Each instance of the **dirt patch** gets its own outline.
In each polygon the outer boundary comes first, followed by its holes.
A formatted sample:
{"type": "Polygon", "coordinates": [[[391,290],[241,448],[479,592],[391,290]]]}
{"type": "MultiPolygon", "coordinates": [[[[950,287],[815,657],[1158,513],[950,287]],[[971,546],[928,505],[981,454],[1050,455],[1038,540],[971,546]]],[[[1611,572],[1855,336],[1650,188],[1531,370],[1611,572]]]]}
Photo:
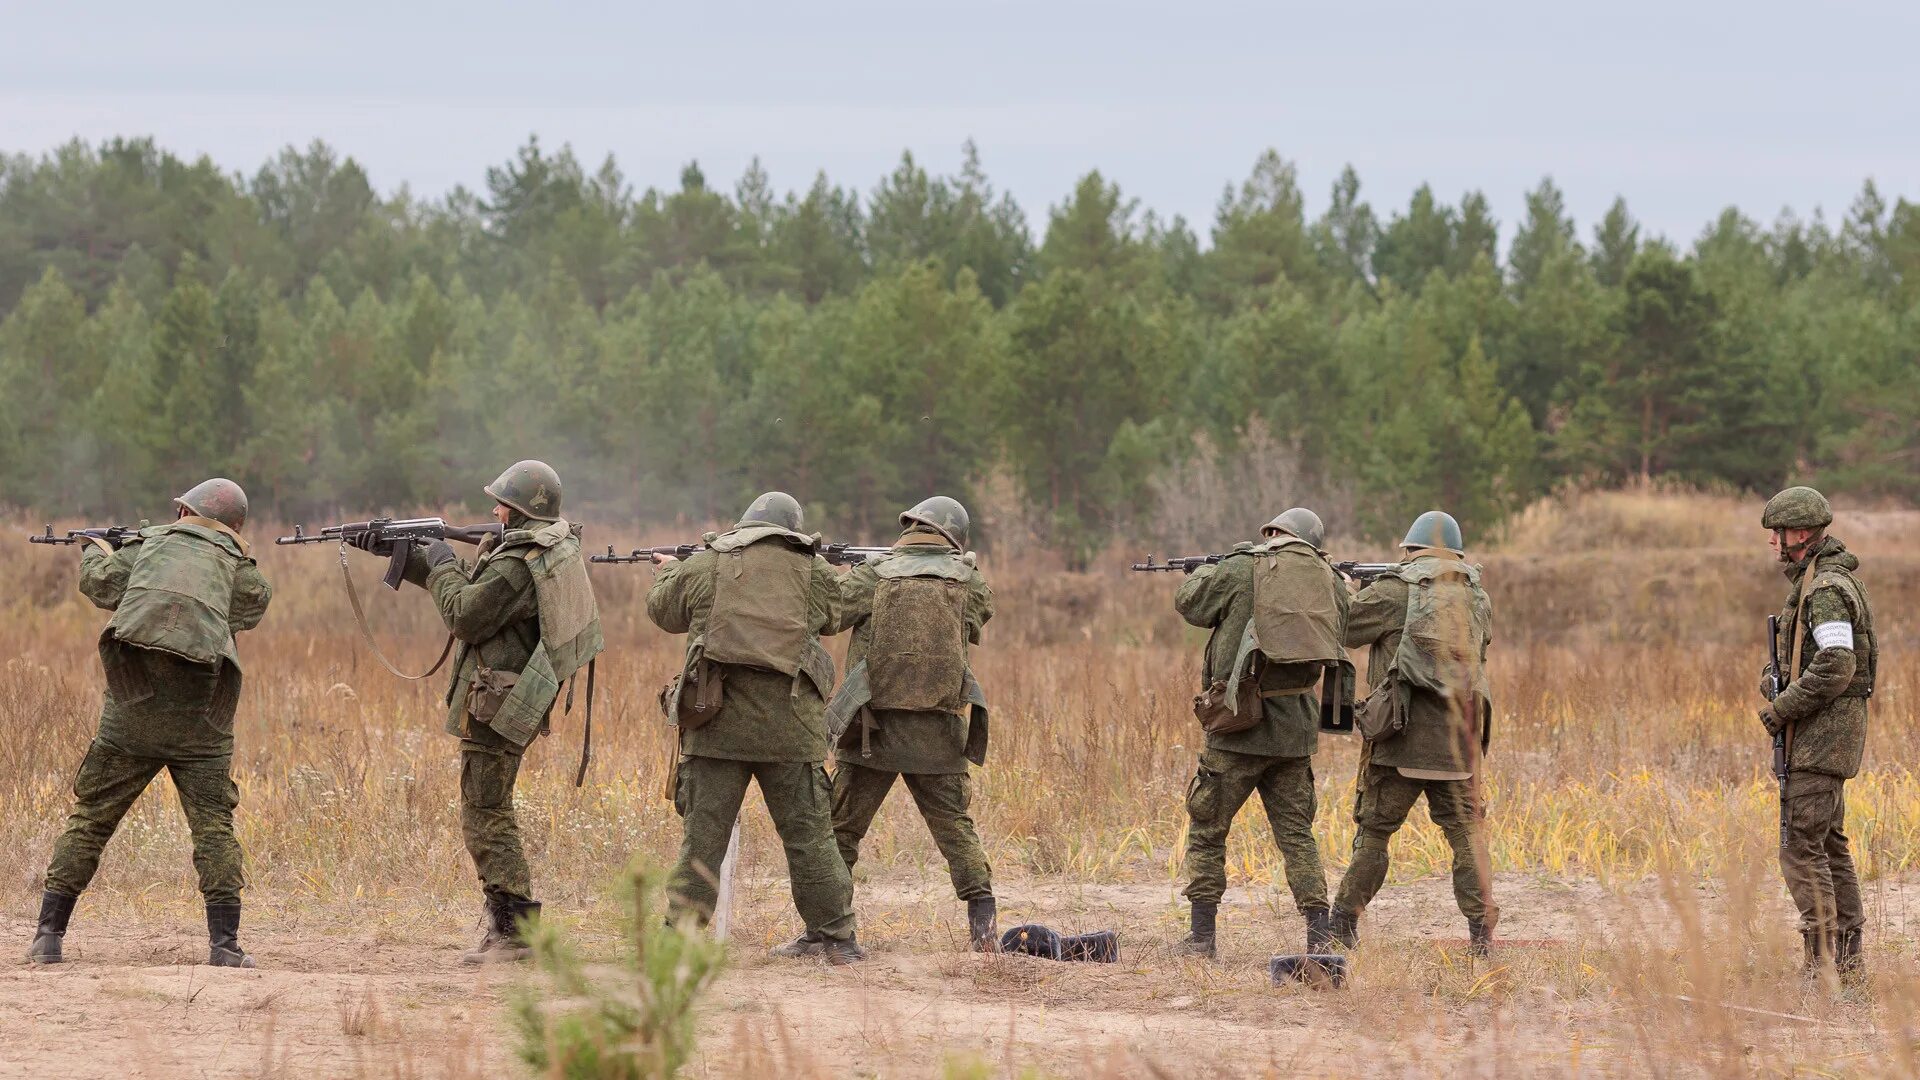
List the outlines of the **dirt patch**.
{"type": "MultiPolygon", "coordinates": [[[[1029,883],[1006,886],[1002,922],[1040,921],[1066,931],[1120,930],[1124,959],[1116,965],[1065,964],[961,952],[961,908],[935,879],[906,876],[864,884],[860,899],[871,963],[847,970],[770,959],[763,948],[794,929],[782,882],[763,878],[744,888],[735,960],[705,1009],[699,1076],[787,1075],[912,1077],[972,1066],[992,1075],[1219,1076],[1425,1072],[1553,1073],[1607,1062],[1600,1071],[1634,1073],[1631,1022],[1596,969],[1634,928],[1661,919],[1660,889],[1648,882],[1618,895],[1596,883],[1512,875],[1499,880],[1504,935],[1517,941],[1489,963],[1470,961],[1444,880],[1389,886],[1369,912],[1353,990],[1340,995],[1267,985],[1267,958],[1298,947],[1299,917],[1267,891],[1235,889],[1222,913],[1222,957],[1214,964],[1172,958],[1166,948],[1185,931],[1172,886],[1029,883]]],[[[461,967],[464,927],[433,933],[355,935],[261,921],[244,935],[261,966],[251,972],[207,969],[197,928],[180,922],[141,930],[121,919],[88,921],[82,912],[69,939],[73,963],[40,969],[13,958],[0,972],[0,1075],[25,1077],[488,1076],[518,1072],[502,1015],[503,994],[524,972],[461,967]]],[[[1878,883],[1873,902],[1882,940],[1904,940],[1920,883],[1878,883]]],[[[1862,1007],[1789,1027],[1810,1054],[1835,1052],[1846,1027],[1871,1021],[1862,1007]]],[[[590,952],[611,942],[590,911],[558,914],[577,924],[590,952]]],[[[0,919],[0,934],[24,951],[31,924],[0,919]]]]}

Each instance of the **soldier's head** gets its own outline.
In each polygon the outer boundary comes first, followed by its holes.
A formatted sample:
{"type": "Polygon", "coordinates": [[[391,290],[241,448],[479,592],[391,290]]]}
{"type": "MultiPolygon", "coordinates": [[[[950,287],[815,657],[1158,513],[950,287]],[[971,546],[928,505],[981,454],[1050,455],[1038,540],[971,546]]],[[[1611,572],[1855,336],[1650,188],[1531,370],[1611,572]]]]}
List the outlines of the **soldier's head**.
{"type": "Polygon", "coordinates": [[[223,478],[213,478],[202,482],[174,500],[178,517],[193,515],[213,520],[237,532],[244,526],[248,514],[249,502],[244,490],[234,481],[223,478]]]}
{"type": "Polygon", "coordinates": [[[556,471],[543,461],[528,459],[513,464],[483,490],[496,501],[494,516],[501,524],[506,524],[514,511],[536,521],[551,522],[559,519],[562,497],[562,486],[556,471]]]}
{"type": "Polygon", "coordinates": [[[1824,535],[1833,518],[1830,502],[1818,491],[1805,485],[1784,489],[1770,499],[1763,510],[1762,526],[1769,531],[1769,545],[1782,563],[1797,563],[1806,558],[1808,552],[1824,535]]]}
{"type": "Polygon", "coordinates": [[[953,498],[935,495],[922,501],[900,515],[900,522],[904,531],[918,527],[932,531],[947,539],[956,549],[965,550],[970,536],[970,516],[963,504],[953,498]]]}
{"type": "Polygon", "coordinates": [[[1304,507],[1296,507],[1287,510],[1261,528],[1262,537],[1270,539],[1283,535],[1292,536],[1305,541],[1317,549],[1323,548],[1325,539],[1325,526],[1316,513],[1304,507]]]}
{"type": "Polygon", "coordinates": [[[1401,543],[1403,549],[1409,552],[1432,549],[1443,549],[1457,556],[1465,556],[1462,532],[1458,523],[1450,514],[1435,509],[1421,514],[1412,524],[1401,543]]]}
{"type": "Polygon", "coordinates": [[[783,492],[774,491],[762,494],[754,500],[743,514],[735,528],[743,528],[753,526],[773,526],[797,533],[804,530],[804,512],[797,500],[783,492]]]}

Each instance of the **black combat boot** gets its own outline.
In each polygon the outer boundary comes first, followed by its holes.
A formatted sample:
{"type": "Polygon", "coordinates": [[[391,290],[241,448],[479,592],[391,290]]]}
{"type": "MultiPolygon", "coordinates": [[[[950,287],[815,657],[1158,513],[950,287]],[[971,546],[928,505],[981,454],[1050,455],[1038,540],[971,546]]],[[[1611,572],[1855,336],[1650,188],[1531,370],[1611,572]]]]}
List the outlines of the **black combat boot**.
{"type": "Polygon", "coordinates": [[[532,953],[522,930],[523,921],[537,918],[541,909],[539,902],[514,899],[504,894],[488,893],[486,899],[486,930],[482,940],[475,948],[462,956],[463,964],[475,965],[525,960],[532,953]]]}
{"type": "Polygon", "coordinates": [[[1217,903],[1195,901],[1191,903],[1189,935],[1173,947],[1174,956],[1194,956],[1213,960],[1217,953],[1217,903]]]}
{"type": "Polygon", "coordinates": [[[1328,934],[1331,944],[1350,951],[1356,947],[1358,938],[1357,929],[1358,915],[1335,908],[1329,913],[1328,934]]]}
{"type": "Polygon", "coordinates": [[[793,959],[821,956],[825,951],[827,939],[819,931],[808,930],[791,942],[773,947],[770,951],[773,956],[782,958],[793,959]]]}
{"type": "Polygon", "coordinates": [[[1102,931],[1088,934],[1062,937],[1060,942],[1061,950],[1060,960],[1073,961],[1103,963],[1117,963],[1119,958],[1117,933],[1113,931],[1102,931]]]}
{"type": "Polygon", "coordinates": [[[43,891],[36,934],[27,957],[34,964],[53,964],[63,962],[63,939],[77,898],[50,891],[43,891]]]}
{"type": "Polygon", "coordinates": [[[971,951],[989,953],[999,953],[999,933],[997,927],[997,905],[995,897],[988,896],[968,900],[968,929],[971,951]]]}
{"type": "Polygon", "coordinates": [[[854,936],[850,935],[844,939],[825,939],[823,945],[823,957],[830,966],[845,966],[865,961],[868,954],[858,945],[854,936]]]}
{"type": "Polygon", "coordinates": [[[254,968],[254,960],[242,950],[237,939],[241,916],[241,904],[235,903],[208,903],[205,907],[210,946],[208,963],[211,967],[254,968]]]}
{"type": "Polygon", "coordinates": [[[1803,952],[1802,975],[1808,977],[1817,976],[1829,952],[1825,933],[1820,930],[1802,930],[1803,952]]]}
{"type": "Polygon", "coordinates": [[[1859,928],[1839,932],[1836,964],[1839,976],[1844,983],[1857,984],[1865,981],[1866,971],[1862,954],[1863,931],[1859,928]]]}
{"type": "Polygon", "coordinates": [[[1469,955],[1478,958],[1485,958],[1489,956],[1493,937],[1493,927],[1483,920],[1468,919],[1469,937],[1469,955]]]}
{"type": "Polygon", "coordinates": [[[1310,907],[1303,912],[1307,925],[1305,952],[1310,955],[1326,955],[1330,950],[1333,943],[1330,929],[1331,915],[1329,907],[1310,907]]]}

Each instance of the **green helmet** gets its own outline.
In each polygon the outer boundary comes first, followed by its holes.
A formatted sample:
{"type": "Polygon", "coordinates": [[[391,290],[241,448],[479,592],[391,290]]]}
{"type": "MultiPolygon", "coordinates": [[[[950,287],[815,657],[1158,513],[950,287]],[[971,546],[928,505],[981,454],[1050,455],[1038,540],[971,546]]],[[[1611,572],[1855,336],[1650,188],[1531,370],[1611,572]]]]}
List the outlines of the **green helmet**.
{"type": "Polygon", "coordinates": [[[1833,518],[1832,509],[1827,499],[1817,490],[1804,486],[1794,486],[1781,491],[1768,501],[1762,515],[1762,527],[1769,530],[1794,529],[1818,529],[1831,525],[1833,518]]]}
{"type": "Polygon", "coordinates": [[[1458,555],[1464,555],[1464,546],[1462,534],[1459,524],[1451,515],[1441,511],[1435,510],[1423,513],[1413,522],[1401,544],[1404,549],[1442,548],[1458,555]]]}
{"type": "Polygon", "coordinates": [[[948,539],[957,549],[966,549],[970,533],[970,515],[962,503],[950,497],[937,495],[925,499],[900,515],[900,523],[904,529],[917,524],[929,528],[948,539]]]}
{"type": "Polygon", "coordinates": [[[1305,541],[1317,549],[1324,547],[1325,529],[1323,522],[1315,512],[1303,507],[1294,507],[1280,514],[1262,528],[1261,532],[1264,537],[1271,537],[1277,533],[1285,533],[1305,541]]]}
{"type": "Polygon", "coordinates": [[[562,497],[562,486],[557,473],[547,464],[538,460],[529,459],[517,462],[504,471],[493,483],[486,486],[483,490],[497,501],[535,520],[551,522],[559,519],[562,497]]]}
{"type": "Polygon", "coordinates": [[[801,506],[795,498],[783,492],[774,491],[765,493],[756,498],[743,514],[736,527],[745,527],[751,525],[773,525],[796,533],[804,531],[804,514],[801,506]]]}
{"type": "Polygon", "coordinates": [[[216,521],[237,532],[244,526],[248,513],[249,501],[243,489],[234,481],[223,478],[213,478],[202,482],[174,500],[174,504],[195,515],[216,521]]]}

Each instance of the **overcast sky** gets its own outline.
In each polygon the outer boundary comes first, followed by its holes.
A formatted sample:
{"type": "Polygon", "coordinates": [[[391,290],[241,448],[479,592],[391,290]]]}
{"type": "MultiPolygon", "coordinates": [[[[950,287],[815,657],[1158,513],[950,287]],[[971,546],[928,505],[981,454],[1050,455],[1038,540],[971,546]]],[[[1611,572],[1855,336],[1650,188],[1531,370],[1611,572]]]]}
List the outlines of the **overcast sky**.
{"type": "Polygon", "coordinates": [[[1314,214],[1341,167],[1352,162],[1377,210],[1398,209],[1423,179],[1450,203],[1474,187],[1487,193],[1509,239],[1526,191],[1549,173],[1564,190],[1585,235],[1617,193],[1652,230],[1686,242],[1729,203],[1768,223],[1785,207],[1839,218],[1868,176],[1889,196],[1920,197],[1920,4],[1508,3],[1479,5],[1008,3],[557,4],[334,2],[306,5],[122,2],[62,4],[0,0],[0,150],[40,153],[68,139],[142,133],[248,174],[280,146],[322,138],[362,161],[380,187],[437,195],[462,182],[473,187],[532,132],[550,147],[569,142],[590,168],[611,151],[636,188],[674,185],[681,165],[697,158],[713,183],[729,186],[757,153],[780,189],[807,186],[817,169],[866,193],[907,148],[938,172],[955,168],[963,140],[976,139],[989,177],[1025,206],[1036,230],[1079,175],[1096,166],[1149,209],[1186,216],[1204,236],[1224,184],[1242,179],[1265,147],[1296,162],[1314,214]]]}

